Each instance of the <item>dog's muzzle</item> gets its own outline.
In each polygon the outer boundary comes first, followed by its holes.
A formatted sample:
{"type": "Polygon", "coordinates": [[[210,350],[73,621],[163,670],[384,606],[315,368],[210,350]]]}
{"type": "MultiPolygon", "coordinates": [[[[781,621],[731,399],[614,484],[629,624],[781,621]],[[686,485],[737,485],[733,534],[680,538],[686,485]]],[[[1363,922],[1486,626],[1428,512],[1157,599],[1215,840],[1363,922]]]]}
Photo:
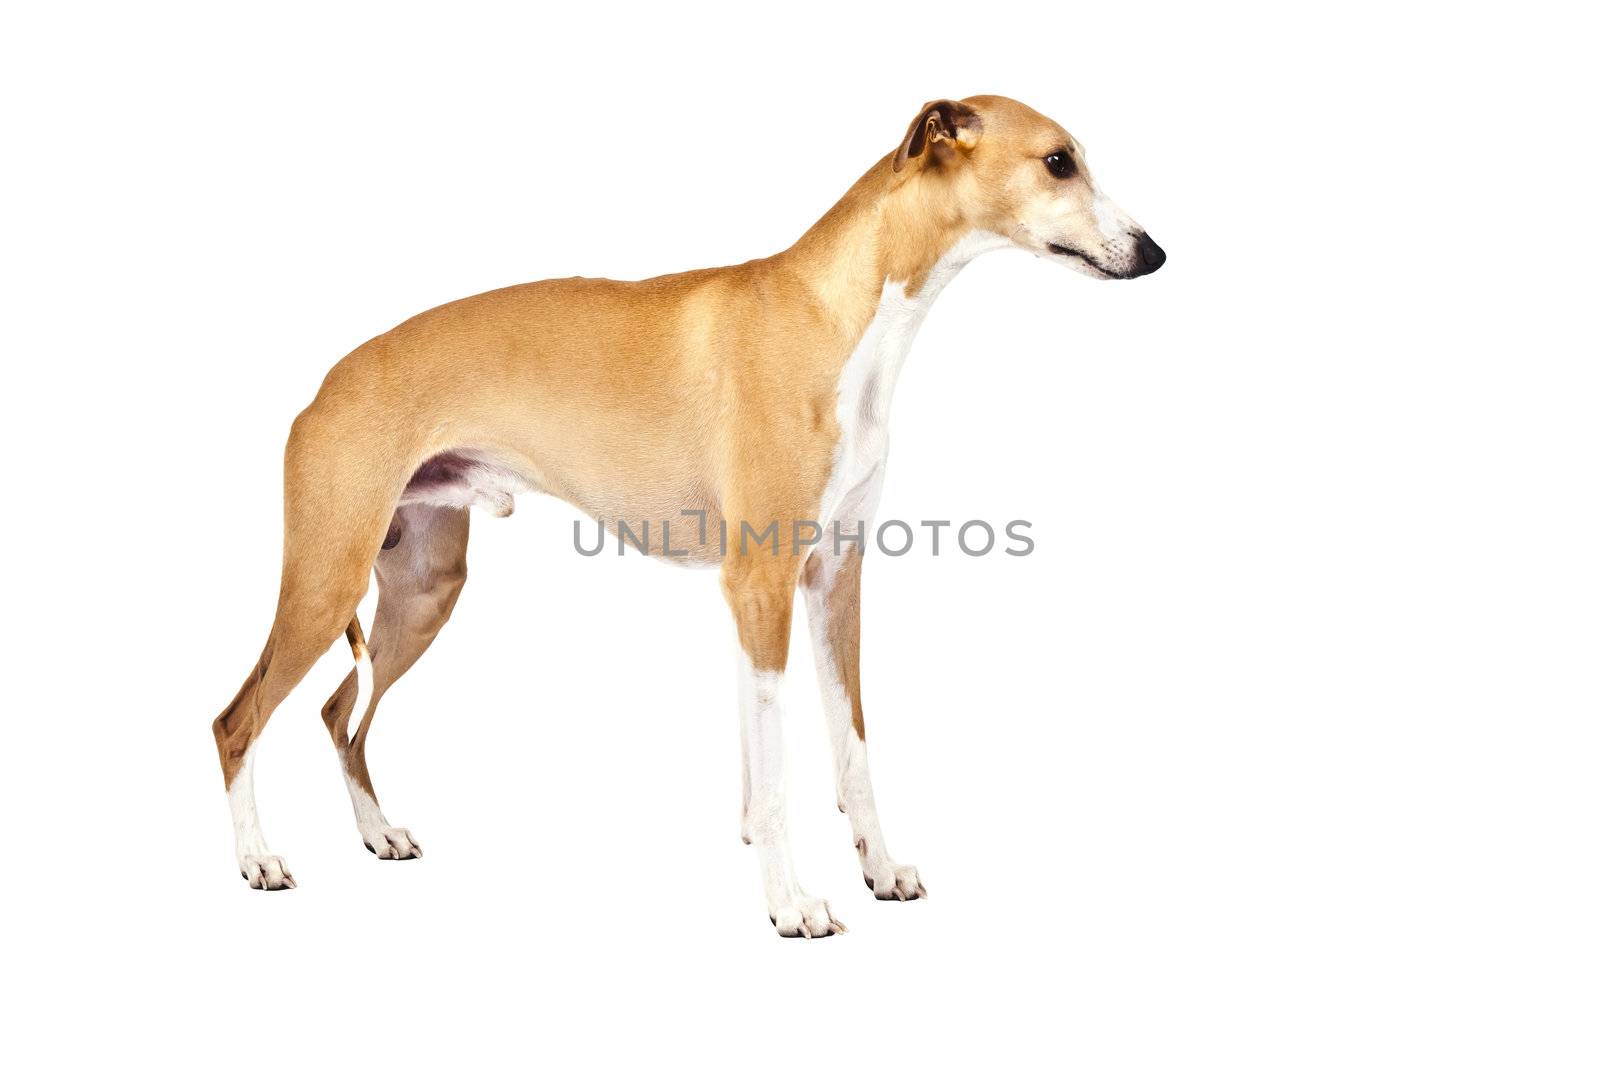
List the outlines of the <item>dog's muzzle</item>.
{"type": "Polygon", "coordinates": [[[1099,276],[1117,279],[1131,279],[1150,274],[1159,269],[1166,261],[1166,253],[1141,229],[1134,238],[1132,247],[1111,260],[1103,260],[1069,247],[1051,242],[1046,245],[1049,252],[1056,255],[1078,259],[1089,265],[1099,276]]]}

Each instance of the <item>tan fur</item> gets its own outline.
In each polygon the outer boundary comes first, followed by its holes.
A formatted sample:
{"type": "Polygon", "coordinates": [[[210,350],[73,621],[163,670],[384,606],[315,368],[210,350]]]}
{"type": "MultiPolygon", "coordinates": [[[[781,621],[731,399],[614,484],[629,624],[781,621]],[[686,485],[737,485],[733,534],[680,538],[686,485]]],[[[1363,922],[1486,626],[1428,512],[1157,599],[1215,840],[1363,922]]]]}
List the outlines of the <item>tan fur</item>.
{"type": "MultiPolygon", "coordinates": [[[[376,560],[381,593],[373,645],[378,696],[415,661],[447,618],[464,574],[466,517],[422,523],[431,533],[379,554],[409,479],[424,461],[446,450],[471,450],[535,487],[602,519],[674,523],[674,543],[700,562],[718,562],[715,535],[705,548],[678,537],[684,509],[704,509],[710,529],[726,520],[734,549],[722,562],[722,582],[744,648],[757,669],[780,670],[786,661],[793,594],[805,559],[790,550],[792,522],[816,519],[840,432],[835,413],[841,370],[873,316],[886,280],[916,292],[942,254],[975,228],[1018,235],[1046,195],[1058,216],[1090,192],[1052,185],[1037,159],[1071,141],[1059,126],[1013,100],[977,97],[925,106],[899,150],[880,159],[791,249],[762,260],[633,282],[572,278],[513,286],[435,307],[361,346],[331,369],[313,403],[295,419],[286,449],[284,562],[277,614],[258,664],[213,726],[226,783],[232,782],[245,752],[274,709],[352,619],[376,560]],[[779,550],[736,551],[741,523],[760,529],[778,522],[779,550]]],[[[836,595],[849,598],[833,651],[849,681],[856,733],[864,734],[858,685],[857,556],[836,595]]],[[[347,678],[323,713],[350,772],[371,793],[363,751],[371,716],[344,742],[355,683],[347,678]]]]}

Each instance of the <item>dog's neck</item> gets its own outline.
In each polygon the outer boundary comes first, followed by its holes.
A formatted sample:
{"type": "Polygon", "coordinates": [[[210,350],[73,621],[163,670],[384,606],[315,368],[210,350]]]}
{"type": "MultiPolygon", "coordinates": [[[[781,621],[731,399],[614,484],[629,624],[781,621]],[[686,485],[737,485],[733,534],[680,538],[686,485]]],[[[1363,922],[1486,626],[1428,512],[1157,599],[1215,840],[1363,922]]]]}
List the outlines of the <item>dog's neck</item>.
{"type": "Polygon", "coordinates": [[[862,178],[793,248],[775,258],[780,268],[800,277],[837,328],[836,343],[824,348],[822,373],[836,381],[839,434],[832,475],[823,496],[821,513],[831,515],[851,493],[872,482],[886,456],[889,408],[899,374],[912,342],[935,297],[974,256],[1007,243],[1004,238],[973,225],[960,215],[949,178],[914,175],[909,181],[893,173],[886,159],[862,178]]]}
{"type": "Polygon", "coordinates": [[[896,175],[887,157],[866,173],[793,247],[773,258],[805,282],[852,345],[866,330],[890,289],[922,312],[949,280],[976,255],[1007,243],[1000,237],[975,226],[961,211],[954,177],[932,174],[896,175]]]}

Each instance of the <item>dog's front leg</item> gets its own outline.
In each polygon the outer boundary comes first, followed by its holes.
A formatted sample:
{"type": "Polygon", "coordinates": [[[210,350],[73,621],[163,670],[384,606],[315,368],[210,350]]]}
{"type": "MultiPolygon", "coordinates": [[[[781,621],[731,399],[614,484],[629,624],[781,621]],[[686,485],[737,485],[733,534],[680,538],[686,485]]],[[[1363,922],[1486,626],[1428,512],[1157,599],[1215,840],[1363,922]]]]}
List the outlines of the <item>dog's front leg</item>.
{"type": "Polygon", "coordinates": [[[741,646],[739,695],[744,772],[743,838],[757,849],[769,916],[781,936],[789,937],[823,937],[846,930],[831,914],[825,900],[807,895],[800,887],[793,870],[786,823],[786,779],[779,690],[786,662],[797,564],[787,552],[781,557],[733,556],[723,565],[723,586],[735,618],[741,646]]]}
{"type": "Polygon", "coordinates": [[[862,554],[859,546],[851,544],[842,552],[815,551],[806,564],[804,579],[807,608],[824,709],[835,762],[837,799],[841,811],[846,812],[866,883],[878,899],[907,901],[928,895],[914,866],[897,864],[889,855],[879,822],[867,761],[860,678],[860,593],[862,554]]]}

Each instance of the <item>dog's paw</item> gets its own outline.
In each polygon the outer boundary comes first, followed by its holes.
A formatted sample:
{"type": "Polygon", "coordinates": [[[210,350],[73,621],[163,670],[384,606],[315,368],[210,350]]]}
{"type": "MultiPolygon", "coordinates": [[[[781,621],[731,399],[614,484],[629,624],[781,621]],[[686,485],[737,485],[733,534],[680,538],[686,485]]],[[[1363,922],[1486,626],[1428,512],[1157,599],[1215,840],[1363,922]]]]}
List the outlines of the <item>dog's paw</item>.
{"type": "Polygon", "coordinates": [[[905,901],[927,897],[928,893],[915,866],[886,864],[879,870],[864,876],[866,883],[877,899],[905,901]]]}
{"type": "Polygon", "coordinates": [[[296,883],[281,856],[273,855],[246,855],[240,859],[240,872],[251,888],[272,891],[296,888],[296,883]]]}
{"type": "Polygon", "coordinates": [[[365,847],[379,858],[387,860],[407,860],[422,857],[422,849],[407,829],[395,827],[383,827],[374,830],[364,836],[365,847]]]}
{"type": "Polygon", "coordinates": [[[770,917],[780,936],[787,937],[819,938],[847,932],[847,928],[832,915],[826,900],[798,895],[787,905],[779,908],[770,917]]]}

